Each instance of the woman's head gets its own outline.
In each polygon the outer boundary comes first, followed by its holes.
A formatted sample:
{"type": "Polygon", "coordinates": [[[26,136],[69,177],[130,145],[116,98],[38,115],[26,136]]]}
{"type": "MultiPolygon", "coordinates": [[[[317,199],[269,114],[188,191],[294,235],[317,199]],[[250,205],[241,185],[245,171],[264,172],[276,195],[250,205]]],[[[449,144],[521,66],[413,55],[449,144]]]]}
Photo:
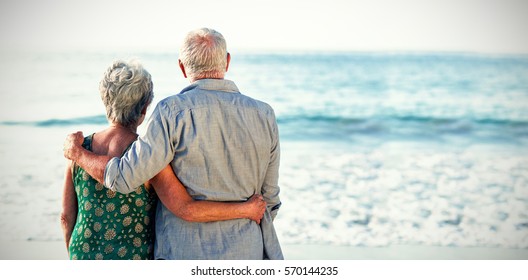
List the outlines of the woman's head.
{"type": "Polygon", "coordinates": [[[106,108],[107,117],[110,122],[119,124],[128,127],[134,125],[138,125],[144,114],[147,107],[153,99],[153,85],[150,74],[145,70],[139,62],[133,60],[128,62],[117,60],[107,69],[100,83],[99,88],[102,100],[106,108]]]}

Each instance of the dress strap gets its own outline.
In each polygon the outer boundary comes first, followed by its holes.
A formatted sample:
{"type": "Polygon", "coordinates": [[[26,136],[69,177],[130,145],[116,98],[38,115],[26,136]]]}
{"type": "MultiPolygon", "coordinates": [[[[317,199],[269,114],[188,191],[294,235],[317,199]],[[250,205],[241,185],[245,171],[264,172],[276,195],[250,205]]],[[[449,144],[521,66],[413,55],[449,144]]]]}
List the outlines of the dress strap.
{"type": "MultiPolygon", "coordinates": [[[[92,145],[93,137],[95,133],[92,133],[84,138],[84,140],[82,144],[82,147],[89,151],[92,151],[92,145]]],[[[74,161],[72,165],[72,171],[71,169],[72,174],[72,178],[75,178],[75,174],[76,174],[79,168],[79,167],[74,161]]]]}
{"type": "Polygon", "coordinates": [[[128,152],[134,143],[136,141],[137,141],[137,137],[136,140],[132,141],[134,142],[131,142],[123,152],[121,156],[122,156],[128,152]]]}

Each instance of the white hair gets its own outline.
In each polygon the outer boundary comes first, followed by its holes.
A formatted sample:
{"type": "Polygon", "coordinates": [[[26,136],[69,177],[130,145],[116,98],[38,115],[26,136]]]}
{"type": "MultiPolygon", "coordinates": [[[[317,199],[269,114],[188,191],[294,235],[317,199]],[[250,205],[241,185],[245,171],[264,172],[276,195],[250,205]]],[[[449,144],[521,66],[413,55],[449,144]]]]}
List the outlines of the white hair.
{"type": "Polygon", "coordinates": [[[227,60],[227,49],[226,42],[222,34],[213,29],[205,28],[201,28],[188,33],[180,49],[179,58],[184,65],[187,76],[194,79],[213,78],[223,78],[226,72],[227,60]]]}
{"type": "Polygon", "coordinates": [[[134,60],[127,62],[120,60],[114,61],[106,71],[99,85],[99,88],[102,100],[106,108],[107,117],[109,121],[117,123],[127,127],[131,125],[136,125],[141,116],[142,111],[146,105],[150,104],[153,98],[153,85],[150,74],[143,67],[138,61],[134,60]]]}

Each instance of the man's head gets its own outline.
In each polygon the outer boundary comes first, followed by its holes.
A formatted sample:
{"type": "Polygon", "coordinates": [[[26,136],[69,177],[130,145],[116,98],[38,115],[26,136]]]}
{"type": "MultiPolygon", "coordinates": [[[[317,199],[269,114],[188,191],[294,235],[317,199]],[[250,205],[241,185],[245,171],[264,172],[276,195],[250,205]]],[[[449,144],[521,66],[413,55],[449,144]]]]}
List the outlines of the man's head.
{"type": "Polygon", "coordinates": [[[227,52],[226,42],[223,36],[215,30],[207,28],[202,28],[189,32],[186,36],[180,50],[179,61],[180,67],[185,77],[189,78],[192,82],[196,80],[209,78],[214,79],[223,79],[228,68],[230,60],[230,56],[227,52]]]}

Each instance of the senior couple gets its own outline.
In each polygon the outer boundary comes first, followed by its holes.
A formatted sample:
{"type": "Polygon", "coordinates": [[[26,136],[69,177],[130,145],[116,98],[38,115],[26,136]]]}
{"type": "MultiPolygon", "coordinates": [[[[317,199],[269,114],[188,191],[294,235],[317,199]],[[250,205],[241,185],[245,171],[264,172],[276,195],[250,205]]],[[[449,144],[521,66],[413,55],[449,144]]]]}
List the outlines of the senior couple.
{"type": "Polygon", "coordinates": [[[233,82],[223,78],[231,62],[224,37],[215,30],[204,28],[189,32],[179,52],[179,68],[191,83],[178,94],[168,97],[157,104],[148,122],[144,135],[137,136],[136,129],[144,120],[147,109],[153,98],[153,87],[150,74],[137,62],[116,61],[109,67],[100,83],[100,91],[110,125],[104,130],[84,137],[81,132],[70,134],[64,144],[64,156],[70,160],[65,174],[61,222],[70,259],[284,259],[273,224],[280,205],[278,179],[280,154],[278,130],[273,109],[269,105],[241,94],[233,82]]]}

